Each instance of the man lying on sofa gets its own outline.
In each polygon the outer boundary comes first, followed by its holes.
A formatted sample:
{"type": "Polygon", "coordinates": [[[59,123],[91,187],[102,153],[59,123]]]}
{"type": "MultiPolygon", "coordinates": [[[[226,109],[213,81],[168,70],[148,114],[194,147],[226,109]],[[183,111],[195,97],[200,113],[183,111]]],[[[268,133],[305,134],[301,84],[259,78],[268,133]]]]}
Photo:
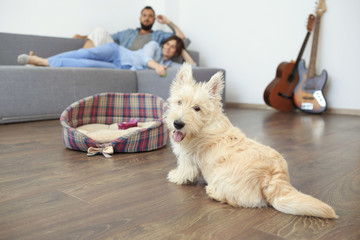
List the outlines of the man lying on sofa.
{"type": "Polygon", "coordinates": [[[140,17],[141,28],[124,30],[110,35],[105,29],[99,28],[95,28],[88,36],[84,36],[77,34],[73,38],[78,38],[87,39],[82,48],[90,48],[104,44],[115,42],[122,46],[131,50],[137,50],[142,48],[147,43],[151,41],[156,41],[161,45],[166,39],[174,34],[184,40],[186,47],[189,43],[188,39],[185,40],[185,36],[181,30],[172,22],[167,18],[165,16],[161,15],[156,16],[154,11],[152,7],[147,6],[142,9],[140,17]],[[165,32],[161,30],[157,30],[153,31],[152,27],[156,19],[162,24],[167,24],[173,32],[165,32]]]}

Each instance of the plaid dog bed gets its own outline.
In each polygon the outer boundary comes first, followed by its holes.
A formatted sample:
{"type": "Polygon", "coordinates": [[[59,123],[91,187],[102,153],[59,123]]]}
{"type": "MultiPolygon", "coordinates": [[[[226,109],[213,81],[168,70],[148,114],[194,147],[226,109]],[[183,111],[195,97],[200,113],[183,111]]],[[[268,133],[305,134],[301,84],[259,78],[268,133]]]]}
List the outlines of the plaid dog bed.
{"type": "Polygon", "coordinates": [[[80,100],[72,104],[64,110],[60,117],[60,121],[63,128],[63,139],[64,145],[68,148],[76,150],[87,151],[91,148],[97,148],[101,149],[105,148],[104,144],[99,143],[83,134],[75,128],[87,124],[99,123],[104,124],[111,124],[121,122],[127,122],[135,118],[140,122],[149,122],[147,121],[157,122],[151,128],[141,129],[127,135],[121,137],[105,145],[112,146],[115,152],[137,152],[154,150],[162,147],[166,145],[168,141],[168,131],[163,121],[163,117],[165,106],[165,101],[161,98],[150,94],[138,93],[101,93],[80,100]]]}

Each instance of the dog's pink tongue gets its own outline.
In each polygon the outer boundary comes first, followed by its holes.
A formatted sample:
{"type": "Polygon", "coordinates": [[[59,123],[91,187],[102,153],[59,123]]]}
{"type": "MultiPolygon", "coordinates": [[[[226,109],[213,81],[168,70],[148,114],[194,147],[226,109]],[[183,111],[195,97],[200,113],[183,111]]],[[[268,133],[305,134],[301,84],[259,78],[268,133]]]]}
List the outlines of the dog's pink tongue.
{"type": "Polygon", "coordinates": [[[175,142],[180,142],[182,141],[184,136],[183,133],[180,132],[180,131],[176,131],[172,134],[174,135],[172,136],[175,142]]]}

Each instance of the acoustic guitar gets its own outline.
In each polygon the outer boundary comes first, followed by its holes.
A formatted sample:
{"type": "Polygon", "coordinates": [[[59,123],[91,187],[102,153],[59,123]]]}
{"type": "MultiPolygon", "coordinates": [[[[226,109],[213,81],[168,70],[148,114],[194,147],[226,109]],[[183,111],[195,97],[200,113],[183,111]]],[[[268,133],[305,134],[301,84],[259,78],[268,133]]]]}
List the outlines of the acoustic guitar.
{"type": "Polygon", "coordinates": [[[308,16],[307,33],[299,53],[296,62],[284,62],[280,63],[277,69],[275,78],[267,87],[264,92],[263,98],[266,104],[278,110],[286,112],[291,110],[295,108],[293,101],[293,92],[299,81],[298,70],[298,66],[303,54],[305,48],[313,27],[315,16],[311,14],[308,16]]]}
{"type": "Polygon", "coordinates": [[[297,86],[294,91],[293,97],[293,101],[296,107],[300,109],[301,111],[309,113],[323,113],[326,109],[327,105],[326,100],[323,94],[323,89],[326,83],[327,79],[327,71],[323,70],[319,76],[316,76],[316,59],[320,26],[320,22],[322,14],[326,11],[325,0],[319,0],[316,10],[315,26],[312,46],[309,66],[308,71],[305,67],[305,62],[302,60],[299,64],[298,68],[299,78],[299,82],[297,86]]]}

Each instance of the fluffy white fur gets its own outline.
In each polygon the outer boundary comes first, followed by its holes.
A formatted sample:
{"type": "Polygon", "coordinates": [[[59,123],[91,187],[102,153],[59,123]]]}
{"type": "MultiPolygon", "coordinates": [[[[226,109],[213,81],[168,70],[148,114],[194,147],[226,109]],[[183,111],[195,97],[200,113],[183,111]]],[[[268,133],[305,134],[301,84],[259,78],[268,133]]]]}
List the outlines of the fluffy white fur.
{"type": "Polygon", "coordinates": [[[221,101],[221,96],[224,86],[222,73],[218,72],[206,83],[195,82],[192,75],[192,67],[188,64],[184,64],[177,74],[176,78],[170,87],[169,108],[166,115],[166,122],[171,134],[171,139],[173,151],[177,157],[177,168],[170,171],[168,175],[168,181],[178,184],[186,184],[195,182],[201,173],[207,183],[206,192],[210,198],[238,207],[265,207],[269,204],[283,213],[298,215],[303,215],[327,218],[334,218],[338,217],[330,206],[308,195],[301,193],[290,184],[287,162],[278,152],[271,148],[246,137],[241,130],[233,126],[229,120],[223,113],[221,101]]]}

